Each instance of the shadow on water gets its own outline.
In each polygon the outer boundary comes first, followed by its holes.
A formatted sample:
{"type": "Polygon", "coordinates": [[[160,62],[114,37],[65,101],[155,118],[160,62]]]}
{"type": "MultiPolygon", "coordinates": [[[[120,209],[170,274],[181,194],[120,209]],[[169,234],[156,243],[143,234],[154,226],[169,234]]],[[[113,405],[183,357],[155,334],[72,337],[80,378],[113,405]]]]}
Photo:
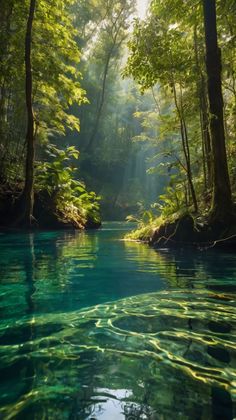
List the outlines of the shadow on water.
{"type": "Polygon", "coordinates": [[[161,419],[231,419],[235,417],[236,374],[235,293],[236,258],[233,254],[225,254],[212,250],[207,253],[195,253],[189,250],[169,251],[165,249],[157,252],[144,245],[120,241],[125,229],[123,224],[105,224],[103,231],[89,233],[63,232],[40,233],[0,237],[0,299],[1,305],[0,346],[0,419],[101,419],[105,420],[126,419],[161,419]]]}

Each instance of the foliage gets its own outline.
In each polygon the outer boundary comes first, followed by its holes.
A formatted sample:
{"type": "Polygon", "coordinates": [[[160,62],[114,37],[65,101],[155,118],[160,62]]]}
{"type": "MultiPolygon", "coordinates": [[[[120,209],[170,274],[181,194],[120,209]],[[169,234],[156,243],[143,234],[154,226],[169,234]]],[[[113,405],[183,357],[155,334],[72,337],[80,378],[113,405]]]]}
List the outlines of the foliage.
{"type": "Polygon", "coordinates": [[[158,226],[162,223],[163,219],[159,212],[158,207],[155,203],[151,208],[147,209],[144,208],[143,203],[139,203],[139,210],[136,216],[132,215],[126,216],[126,221],[136,223],[136,228],[132,231],[126,235],[126,239],[135,240],[141,240],[148,241],[152,235],[154,230],[158,226]]]}
{"type": "MultiPolygon", "coordinates": [[[[33,31],[33,45],[34,111],[36,122],[36,159],[40,160],[46,144],[51,141],[63,150],[65,146],[72,144],[81,151],[80,161],[74,164],[79,167],[80,175],[89,187],[104,197],[103,204],[106,217],[113,217],[115,210],[117,218],[134,211],[138,200],[150,201],[147,185],[154,176],[145,174],[149,166],[146,157],[146,150],[149,146],[139,144],[133,140],[143,133],[140,119],[136,117],[136,113],[147,111],[153,99],[149,96],[142,97],[133,81],[121,79],[120,72],[123,65],[125,44],[129,36],[134,2],[130,1],[99,0],[58,2],[59,7],[55,7],[57,1],[50,2],[50,14],[48,3],[43,0],[37,7],[33,31]],[[92,147],[88,151],[87,146],[95,128],[96,130],[92,147]],[[102,112],[96,129],[95,122],[100,104],[102,112]],[[137,162],[143,157],[143,165],[140,171],[136,170],[137,162]],[[90,104],[85,103],[84,90],[90,104]],[[82,88],[79,83],[83,74],[82,88]],[[77,88],[78,97],[75,98],[77,88]]],[[[6,82],[6,97],[9,92],[11,100],[8,109],[12,110],[11,116],[8,111],[0,124],[3,134],[0,140],[0,158],[2,162],[1,169],[7,177],[16,182],[16,178],[23,180],[25,155],[24,142],[25,129],[24,94],[24,65],[23,42],[25,30],[25,18],[28,8],[28,0],[17,4],[12,0],[14,4],[13,13],[9,19],[10,24],[18,29],[7,38],[5,43],[11,52],[7,61],[3,59],[3,71],[6,82]]],[[[10,2],[4,2],[6,14],[10,2]]],[[[161,194],[163,182],[161,178],[159,191],[161,194]]]]}
{"type": "MultiPolygon", "coordinates": [[[[80,105],[87,101],[84,90],[80,84],[81,74],[78,69],[81,54],[76,41],[77,31],[73,25],[73,16],[70,10],[75,0],[53,0],[49,3],[44,0],[37,3],[33,27],[32,50],[33,94],[33,104],[35,124],[35,137],[38,144],[43,144],[52,136],[64,135],[67,129],[80,131],[79,119],[69,111],[72,104],[80,105]]],[[[2,23],[1,32],[3,41],[0,46],[1,61],[0,76],[0,157],[3,163],[6,159],[16,163],[16,177],[19,172],[23,174],[22,167],[25,157],[25,146],[24,142],[26,125],[25,100],[24,49],[24,42],[29,1],[25,0],[18,2],[3,2],[1,13],[2,23]]],[[[7,167],[2,176],[8,177],[7,167]]]]}
{"type": "Polygon", "coordinates": [[[88,192],[83,182],[75,179],[75,166],[71,163],[72,159],[78,159],[79,153],[74,146],[67,147],[67,149],[63,150],[58,149],[53,145],[47,146],[47,153],[50,161],[42,162],[37,164],[36,179],[36,189],[39,191],[46,191],[50,197],[56,212],[62,215],[67,220],[71,220],[80,227],[85,225],[89,222],[100,223],[99,206],[99,199],[94,192],[88,192]]]}
{"type": "MultiPolygon", "coordinates": [[[[141,127],[135,113],[148,107],[146,102],[139,92],[133,80],[123,80],[120,73],[124,63],[123,57],[127,40],[130,35],[129,29],[131,23],[134,1],[108,1],[100,0],[91,2],[82,2],[77,6],[76,17],[80,23],[79,31],[83,46],[81,68],[84,76],[83,83],[90,105],[83,105],[77,112],[81,122],[81,130],[78,136],[76,132],[68,133],[67,138],[69,142],[79,148],[81,152],[81,158],[79,162],[79,170],[88,185],[92,187],[102,198],[102,207],[104,211],[104,217],[117,218],[125,217],[128,212],[132,212],[142,194],[146,194],[144,199],[150,201],[145,186],[147,177],[143,167],[141,173],[137,174],[135,167],[143,145],[135,143],[133,139],[140,134],[141,127]],[[95,13],[91,13],[91,3],[95,13]]],[[[153,99],[147,98],[148,103],[153,99]]]]}
{"type": "MultiPolygon", "coordinates": [[[[102,196],[106,215],[112,217],[116,208],[124,210],[120,214],[135,212],[138,207],[137,203],[142,200],[147,208],[150,203],[149,181],[155,178],[156,183],[151,197],[166,219],[180,213],[193,210],[193,191],[196,195],[199,212],[208,212],[212,192],[211,163],[212,151],[207,149],[206,139],[209,132],[209,116],[206,93],[205,51],[204,47],[202,5],[200,1],[160,0],[151,1],[149,12],[144,21],[135,20],[132,35],[130,31],[134,2],[123,0],[51,0],[50,4],[45,0],[41,0],[37,5],[33,29],[32,52],[33,78],[33,101],[35,122],[36,158],[41,161],[45,148],[51,141],[58,145],[58,153],[39,165],[37,169],[37,189],[48,182],[47,191],[52,195],[65,194],[66,201],[74,200],[74,189],[79,188],[76,199],[85,201],[78,207],[89,207],[92,198],[87,198],[83,183],[74,178],[75,173],[71,165],[66,165],[65,155],[71,159],[88,186],[102,196]],[[72,144],[82,152],[79,161],[68,154],[67,146],[72,144]],[[128,77],[122,80],[120,72],[124,64],[125,46],[128,39],[129,57],[123,74],[128,77]],[[61,163],[57,162],[61,153],[61,163]],[[68,184],[73,190],[70,194],[68,184]]],[[[24,38],[29,0],[2,0],[0,18],[0,162],[2,182],[20,183],[24,178],[26,117],[24,98],[24,38]]],[[[236,190],[235,152],[236,148],[235,136],[236,60],[235,50],[236,29],[235,6],[233,0],[226,0],[217,3],[219,43],[221,48],[223,65],[222,72],[225,107],[224,107],[229,167],[233,194],[236,190]]],[[[143,225],[152,224],[147,215],[143,225]]]]}
{"type": "MultiPolygon", "coordinates": [[[[164,193],[160,195],[158,205],[164,217],[168,218],[185,211],[192,211],[194,203],[195,211],[199,211],[205,214],[210,209],[210,198],[213,194],[212,162],[213,156],[209,133],[209,123],[212,116],[209,114],[207,100],[207,78],[205,64],[205,42],[203,36],[203,12],[201,3],[187,1],[183,3],[178,0],[168,0],[164,2],[157,0],[152,0],[146,20],[136,20],[132,36],[128,44],[130,54],[124,72],[124,76],[132,77],[138,84],[142,93],[152,92],[155,100],[155,106],[144,113],[135,113],[141,124],[144,131],[137,136],[137,140],[143,140],[158,144],[158,150],[162,155],[162,161],[150,170],[159,176],[161,171],[167,171],[169,176],[169,185],[164,193]]],[[[234,157],[235,145],[235,129],[232,117],[235,110],[235,73],[236,64],[235,57],[235,6],[231,1],[217,2],[219,44],[222,50],[223,67],[222,72],[225,105],[224,110],[226,134],[228,142],[228,158],[233,194],[236,189],[234,157]]]]}

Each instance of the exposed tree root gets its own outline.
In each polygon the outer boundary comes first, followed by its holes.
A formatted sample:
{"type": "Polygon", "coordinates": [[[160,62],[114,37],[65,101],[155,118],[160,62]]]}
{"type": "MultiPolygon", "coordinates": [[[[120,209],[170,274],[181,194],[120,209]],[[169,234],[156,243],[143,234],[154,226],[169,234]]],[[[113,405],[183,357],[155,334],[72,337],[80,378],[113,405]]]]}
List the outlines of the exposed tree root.
{"type": "Polygon", "coordinates": [[[189,214],[171,223],[167,223],[156,229],[150,239],[149,243],[156,248],[160,248],[166,246],[174,248],[177,247],[193,247],[203,251],[217,246],[225,246],[236,247],[236,222],[232,224],[227,222],[216,223],[212,224],[209,221],[204,224],[197,224],[189,214]]]}

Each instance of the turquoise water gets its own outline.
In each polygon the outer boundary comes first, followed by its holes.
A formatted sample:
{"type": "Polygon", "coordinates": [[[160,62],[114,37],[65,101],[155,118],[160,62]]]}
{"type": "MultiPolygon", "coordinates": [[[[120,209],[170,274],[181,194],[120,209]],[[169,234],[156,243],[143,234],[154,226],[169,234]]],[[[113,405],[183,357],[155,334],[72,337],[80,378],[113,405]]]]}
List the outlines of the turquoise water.
{"type": "Polygon", "coordinates": [[[236,313],[235,309],[236,273],[236,255],[212,250],[200,253],[189,250],[169,251],[165,249],[158,252],[145,245],[120,240],[128,228],[124,223],[105,223],[102,230],[87,232],[42,232],[27,234],[0,234],[0,419],[20,419],[129,420],[148,419],[152,420],[187,419],[233,419],[236,415],[235,405],[236,393],[236,313]]]}

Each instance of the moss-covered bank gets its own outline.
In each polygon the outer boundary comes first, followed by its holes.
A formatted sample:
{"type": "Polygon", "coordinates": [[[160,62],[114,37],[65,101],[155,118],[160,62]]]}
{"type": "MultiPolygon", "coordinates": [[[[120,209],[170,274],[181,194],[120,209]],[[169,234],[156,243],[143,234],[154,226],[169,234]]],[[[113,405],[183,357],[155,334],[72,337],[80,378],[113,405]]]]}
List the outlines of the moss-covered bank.
{"type": "Polygon", "coordinates": [[[199,217],[195,218],[189,214],[187,214],[172,221],[161,222],[157,220],[157,224],[155,227],[155,222],[149,225],[144,226],[128,235],[127,235],[126,239],[138,240],[147,243],[156,248],[166,248],[187,247],[191,246],[202,250],[214,247],[236,247],[236,219],[222,221],[213,223],[206,219],[199,217]]]}

